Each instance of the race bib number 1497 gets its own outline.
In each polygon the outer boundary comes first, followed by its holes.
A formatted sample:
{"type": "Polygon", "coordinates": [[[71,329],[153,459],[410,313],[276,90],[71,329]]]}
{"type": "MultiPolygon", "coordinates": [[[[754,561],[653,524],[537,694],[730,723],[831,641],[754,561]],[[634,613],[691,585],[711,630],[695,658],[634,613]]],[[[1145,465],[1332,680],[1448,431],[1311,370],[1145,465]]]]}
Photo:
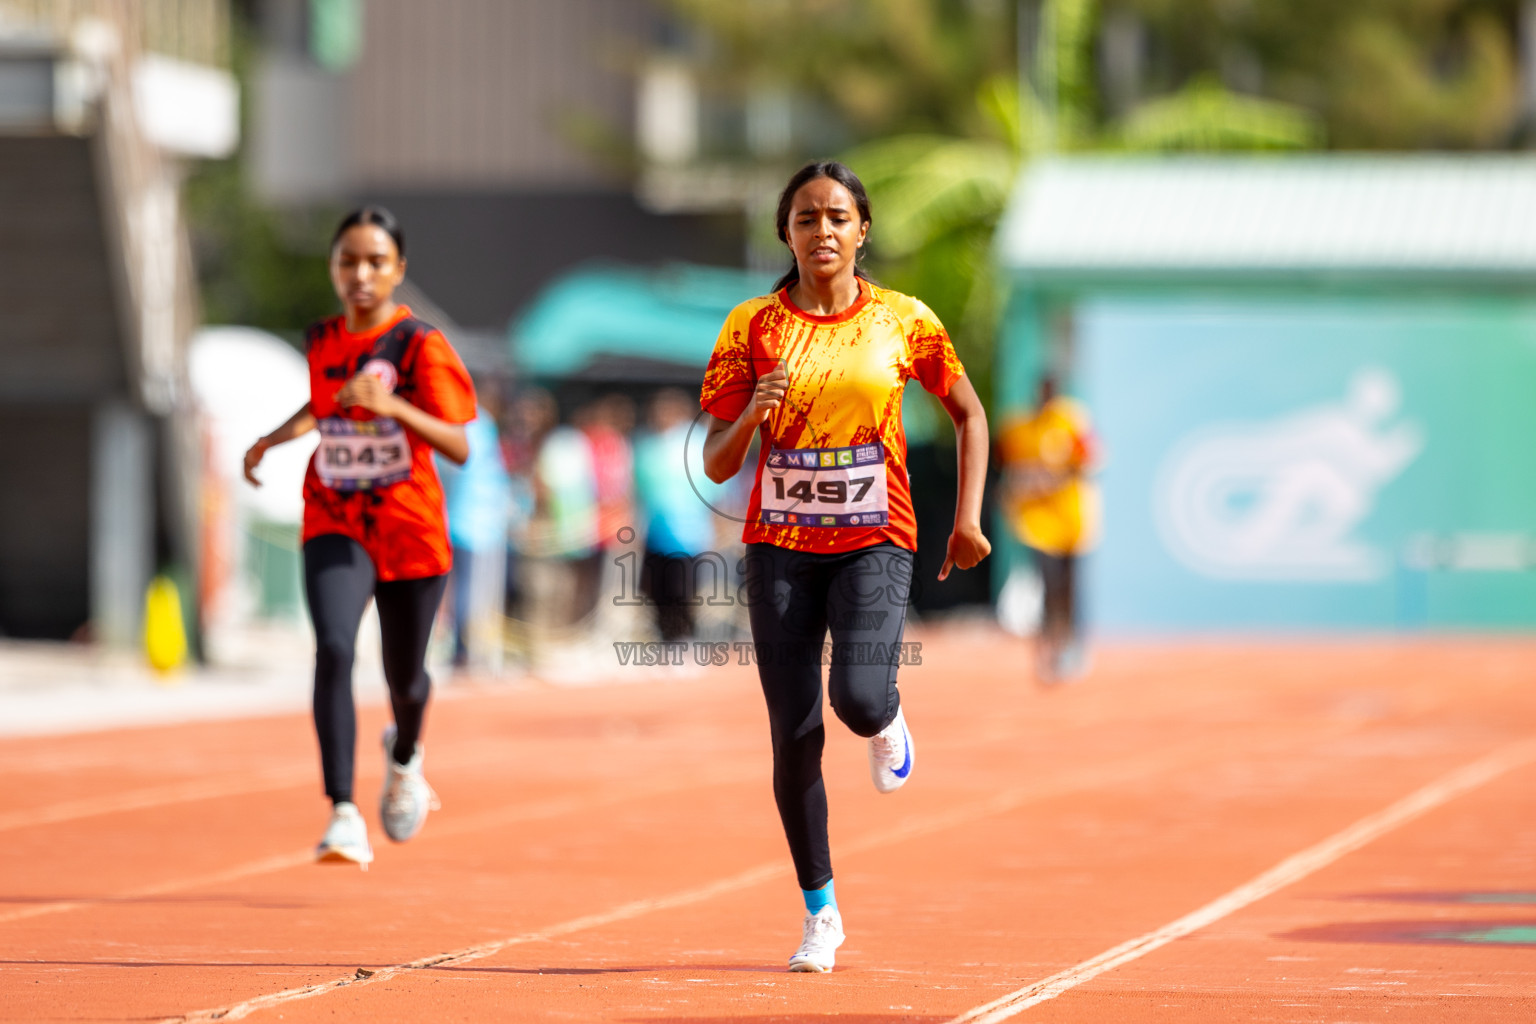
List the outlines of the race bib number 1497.
{"type": "Polygon", "coordinates": [[[771,449],[761,477],[761,522],[766,524],[821,527],[882,526],[888,523],[888,496],[884,446],[879,441],[863,445],[824,449],[771,449]]]}

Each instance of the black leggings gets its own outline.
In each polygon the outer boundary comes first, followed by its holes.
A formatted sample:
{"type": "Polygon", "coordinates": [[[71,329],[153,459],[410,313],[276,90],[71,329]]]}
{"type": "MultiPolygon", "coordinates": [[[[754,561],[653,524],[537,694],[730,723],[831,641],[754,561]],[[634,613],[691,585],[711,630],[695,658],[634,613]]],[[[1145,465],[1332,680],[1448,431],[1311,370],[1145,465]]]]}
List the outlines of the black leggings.
{"type": "Polygon", "coordinates": [[[1064,644],[1075,638],[1077,633],[1075,581],[1077,560],[1075,555],[1054,555],[1036,551],[1036,559],[1043,585],[1042,633],[1051,641],[1064,644]]]}
{"type": "Polygon", "coordinates": [[[424,666],[428,642],[447,576],[378,582],[373,562],[360,543],[335,534],[316,537],[303,545],[306,596],[316,636],[314,719],[320,747],[325,793],[335,802],[352,801],[356,728],[352,678],[357,632],[370,597],[376,601],[380,621],[383,668],[397,730],[393,759],[402,764],[412,758],[422,727],[432,684],[424,666]]]}
{"type": "Polygon", "coordinates": [[[765,544],[749,544],[745,561],[747,602],[760,679],[769,713],[774,765],[774,793],[801,889],[818,889],[832,878],[827,822],[828,813],[821,764],[825,735],[822,711],[822,666],[824,655],[830,653],[829,690],[834,713],[856,734],[870,738],[892,722],[901,706],[896,681],[901,639],[915,556],[911,552],[887,543],[842,554],[808,554],[765,544]],[[830,652],[824,647],[829,628],[832,640],[830,652]]]}

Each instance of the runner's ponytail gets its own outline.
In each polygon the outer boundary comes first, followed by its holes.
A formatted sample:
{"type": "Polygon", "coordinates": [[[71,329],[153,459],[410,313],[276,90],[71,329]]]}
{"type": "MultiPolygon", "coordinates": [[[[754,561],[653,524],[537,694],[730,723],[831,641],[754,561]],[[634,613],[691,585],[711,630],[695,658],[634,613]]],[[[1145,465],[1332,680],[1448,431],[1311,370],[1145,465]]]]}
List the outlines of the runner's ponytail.
{"type": "MultiPolygon", "coordinates": [[[[794,197],[800,188],[811,181],[821,178],[828,178],[845,187],[854,199],[862,221],[867,224],[872,223],[869,198],[861,181],[850,168],[838,161],[823,161],[808,163],[792,176],[780,196],[776,212],[776,227],[778,239],[788,245],[788,226],[794,197]]],[[[798,261],[792,259],[789,269],[773,286],[774,293],[799,282],[798,261]]],[[[873,280],[855,262],[855,276],[867,281],[873,280]]]]}

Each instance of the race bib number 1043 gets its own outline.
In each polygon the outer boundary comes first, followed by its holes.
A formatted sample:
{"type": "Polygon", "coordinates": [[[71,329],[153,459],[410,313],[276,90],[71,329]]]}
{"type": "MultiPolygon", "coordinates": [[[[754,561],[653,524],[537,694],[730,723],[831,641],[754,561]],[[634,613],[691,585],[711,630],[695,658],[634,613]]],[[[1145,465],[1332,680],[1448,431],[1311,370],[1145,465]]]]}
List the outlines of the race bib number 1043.
{"type": "Polygon", "coordinates": [[[771,449],[761,478],[761,520],[764,524],[821,527],[882,526],[888,523],[888,496],[884,446],[878,442],[863,445],[824,449],[771,449]]]}
{"type": "Polygon", "coordinates": [[[325,486],[342,491],[367,490],[385,487],[410,478],[412,461],[409,443],[400,424],[392,418],[380,417],[367,421],[357,421],[336,417],[319,419],[320,444],[316,454],[317,473],[325,486]]]}

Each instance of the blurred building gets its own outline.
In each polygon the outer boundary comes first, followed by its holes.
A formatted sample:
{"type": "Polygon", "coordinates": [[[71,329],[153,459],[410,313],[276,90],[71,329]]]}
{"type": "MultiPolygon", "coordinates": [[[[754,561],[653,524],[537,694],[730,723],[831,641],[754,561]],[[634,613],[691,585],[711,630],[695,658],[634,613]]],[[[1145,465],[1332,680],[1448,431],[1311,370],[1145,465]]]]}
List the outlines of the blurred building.
{"type": "Polygon", "coordinates": [[[998,235],[998,255],[1014,286],[998,353],[998,407],[1002,412],[1028,404],[1039,373],[1053,368],[1093,410],[1106,451],[1104,539],[1087,579],[1089,619],[1118,631],[1529,627],[1536,623],[1536,462],[1527,453],[1536,422],[1536,160],[1526,156],[1341,158],[1086,158],[1045,160],[1026,169],[998,235]]]}
{"type": "Polygon", "coordinates": [[[196,469],[200,460],[186,384],[185,345],[198,314],[177,190],[185,160],[229,154],[238,135],[238,93],[228,71],[228,9],[222,0],[8,0],[0,4],[0,293],[8,324],[0,348],[6,371],[0,378],[0,472],[9,483],[0,506],[0,634],[60,638],[89,633],[111,644],[135,643],[146,585],[153,570],[170,567],[190,582],[196,571],[196,469]]]}
{"type": "Polygon", "coordinates": [[[599,258],[644,263],[681,259],[720,264],[739,264],[744,246],[740,215],[656,212],[638,199],[630,181],[645,148],[645,126],[656,120],[644,64],[654,35],[666,29],[658,5],[642,0],[367,0],[252,0],[246,5],[258,33],[249,160],[261,199],[276,206],[322,208],[363,201],[383,202],[399,215],[407,232],[412,280],[468,332],[503,337],[508,320],[541,286],[576,264],[599,258]]]}

